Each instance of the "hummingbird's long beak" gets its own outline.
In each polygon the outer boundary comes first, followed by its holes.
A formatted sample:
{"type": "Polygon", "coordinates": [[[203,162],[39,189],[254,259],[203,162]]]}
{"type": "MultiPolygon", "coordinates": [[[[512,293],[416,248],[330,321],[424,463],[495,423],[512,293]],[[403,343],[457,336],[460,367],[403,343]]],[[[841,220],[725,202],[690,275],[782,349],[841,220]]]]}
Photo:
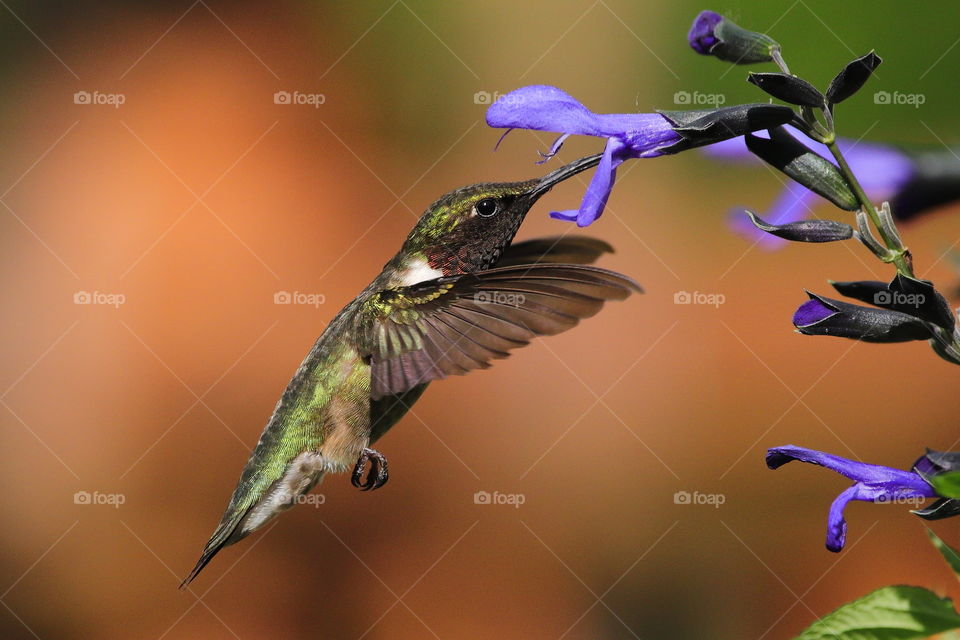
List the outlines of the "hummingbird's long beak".
{"type": "Polygon", "coordinates": [[[555,185],[581,172],[598,165],[603,154],[596,154],[591,156],[583,157],[555,170],[541,178],[537,184],[528,192],[528,196],[534,198],[540,197],[555,185]]]}

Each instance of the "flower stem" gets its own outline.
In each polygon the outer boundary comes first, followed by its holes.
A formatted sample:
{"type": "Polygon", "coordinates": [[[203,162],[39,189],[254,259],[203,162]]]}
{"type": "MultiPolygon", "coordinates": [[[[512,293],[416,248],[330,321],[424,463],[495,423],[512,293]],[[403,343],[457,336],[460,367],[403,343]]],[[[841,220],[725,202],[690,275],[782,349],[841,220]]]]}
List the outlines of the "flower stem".
{"type": "MultiPolygon", "coordinates": [[[[879,233],[886,250],[876,254],[883,260],[894,264],[899,273],[914,278],[911,254],[903,244],[891,216],[882,216],[864,190],[843,155],[837,144],[832,106],[826,105],[817,110],[823,114],[823,122],[818,121],[813,108],[801,106],[801,119],[806,125],[806,135],[826,145],[829,149],[863,210],[879,233]]],[[[771,58],[784,74],[790,74],[789,68],[778,47],[771,51],[771,58]]]]}
{"type": "Polygon", "coordinates": [[[909,251],[902,244],[895,229],[888,228],[888,223],[882,219],[879,212],[867,195],[841,152],[833,135],[825,143],[829,149],[863,209],[869,217],[880,236],[889,253],[885,260],[894,264],[898,272],[915,279],[909,251]]]}
{"type": "Polygon", "coordinates": [[[771,50],[771,57],[774,62],[782,72],[786,74],[790,74],[790,72],[786,62],[782,56],[779,46],[776,47],[771,50]]]}

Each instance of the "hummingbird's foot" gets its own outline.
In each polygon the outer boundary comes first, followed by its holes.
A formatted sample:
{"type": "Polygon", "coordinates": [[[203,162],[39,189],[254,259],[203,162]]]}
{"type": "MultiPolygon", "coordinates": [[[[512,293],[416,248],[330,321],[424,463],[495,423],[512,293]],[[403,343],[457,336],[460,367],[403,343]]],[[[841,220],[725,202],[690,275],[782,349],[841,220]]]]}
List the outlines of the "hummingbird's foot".
{"type": "Polygon", "coordinates": [[[364,491],[376,489],[386,484],[389,478],[387,460],[385,456],[378,451],[368,448],[364,448],[359,457],[352,474],[352,484],[356,487],[364,491]],[[370,470],[365,481],[363,479],[364,471],[368,460],[371,465],[370,470]]]}

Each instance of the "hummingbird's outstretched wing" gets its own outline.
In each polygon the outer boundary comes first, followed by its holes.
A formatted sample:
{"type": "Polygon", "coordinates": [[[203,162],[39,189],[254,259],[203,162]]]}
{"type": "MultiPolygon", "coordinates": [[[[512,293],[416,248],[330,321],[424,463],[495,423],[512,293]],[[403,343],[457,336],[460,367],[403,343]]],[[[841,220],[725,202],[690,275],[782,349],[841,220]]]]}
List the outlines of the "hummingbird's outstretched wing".
{"type": "Polygon", "coordinates": [[[495,266],[500,267],[518,265],[542,263],[593,264],[603,253],[614,253],[613,247],[604,241],[596,238],[575,235],[540,238],[512,243],[502,254],[495,266]]]}
{"type": "Polygon", "coordinates": [[[643,291],[635,281],[618,273],[590,266],[567,264],[528,264],[495,268],[477,273],[441,278],[377,293],[367,302],[370,319],[360,333],[361,348],[369,355],[371,367],[371,395],[373,399],[404,392],[426,382],[491,366],[489,360],[507,357],[509,350],[526,345],[535,336],[556,334],[575,326],[580,319],[596,314],[605,301],[625,299],[630,293],[643,291]]]}

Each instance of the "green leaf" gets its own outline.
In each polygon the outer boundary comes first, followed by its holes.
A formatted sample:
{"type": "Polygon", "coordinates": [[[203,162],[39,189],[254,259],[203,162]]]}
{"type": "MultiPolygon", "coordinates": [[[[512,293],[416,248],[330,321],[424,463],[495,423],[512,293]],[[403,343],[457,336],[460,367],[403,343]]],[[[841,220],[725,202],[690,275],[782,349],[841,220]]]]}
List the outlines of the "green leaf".
{"type": "Polygon", "coordinates": [[[950,546],[944,542],[931,530],[927,528],[927,533],[932,543],[942,555],[950,566],[958,580],[960,580],[960,554],[950,546]]]}
{"type": "Polygon", "coordinates": [[[927,638],[932,635],[960,628],[960,616],[955,612],[951,599],[939,597],[927,589],[911,586],[889,586],[878,589],[859,599],[844,605],[811,625],[798,636],[798,640],[909,640],[927,638]]]}
{"type": "Polygon", "coordinates": [[[960,471],[954,471],[931,475],[922,474],[924,479],[934,488],[938,495],[947,498],[960,498],[960,471]]]}

